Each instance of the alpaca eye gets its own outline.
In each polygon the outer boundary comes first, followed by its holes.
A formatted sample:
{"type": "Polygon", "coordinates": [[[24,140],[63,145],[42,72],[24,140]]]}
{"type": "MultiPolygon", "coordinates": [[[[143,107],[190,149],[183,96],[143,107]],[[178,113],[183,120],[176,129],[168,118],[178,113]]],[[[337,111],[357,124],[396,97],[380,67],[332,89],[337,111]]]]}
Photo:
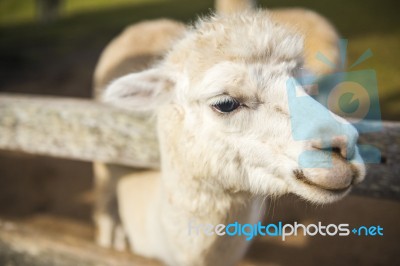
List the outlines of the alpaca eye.
{"type": "Polygon", "coordinates": [[[237,109],[240,105],[240,103],[236,100],[232,99],[228,99],[218,103],[211,106],[217,111],[221,113],[228,113],[233,111],[237,109]]]}

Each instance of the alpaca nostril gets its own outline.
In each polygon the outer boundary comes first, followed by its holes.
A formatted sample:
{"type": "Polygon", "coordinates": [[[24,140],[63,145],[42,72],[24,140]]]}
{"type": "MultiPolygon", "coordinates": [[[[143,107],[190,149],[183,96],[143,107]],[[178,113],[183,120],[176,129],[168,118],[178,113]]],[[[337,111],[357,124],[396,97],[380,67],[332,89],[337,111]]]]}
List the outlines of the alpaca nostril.
{"type": "Polygon", "coordinates": [[[353,160],[356,154],[357,149],[356,146],[358,135],[354,134],[348,134],[346,135],[335,136],[328,139],[324,139],[321,141],[312,141],[311,143],[313,148],[325,151],[330,152],[334,155],[342,158],[349,161],[353,160]]]}
{"type": "Polygon", "coordinates": [[[337,156],[343,157],[341,149],[338,147],[327,147],[321,148],[313,146],[313,147],[322,151],[331,152],[334,154],[339,155],[337,156]]]}
{"type": "Polygon", "coordinates": [[[331,153],[345,159],[347,159],[348,154],[347,149],[346,143],[342,142],[340,143],[330,143],[336,145],[327,145],[315,144],[315,143],[311,146],[314,148],[323,151],[331,153]]]}
{"type": "Polygon", "coordinates": [[[340,148],[338,147],[333,147],[332,149],[332,153],[336,154],[340,156],[342,156],[342,153],[340,148]]]}

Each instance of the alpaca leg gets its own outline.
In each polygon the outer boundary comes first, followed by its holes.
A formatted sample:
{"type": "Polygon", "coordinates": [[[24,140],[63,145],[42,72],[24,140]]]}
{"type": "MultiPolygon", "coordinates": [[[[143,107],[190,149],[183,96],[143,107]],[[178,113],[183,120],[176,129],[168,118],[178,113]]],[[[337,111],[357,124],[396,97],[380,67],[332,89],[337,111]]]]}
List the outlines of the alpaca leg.
{"type": "Polygon", "coordinates": [[[94,219],[97,232],[96,237],[96,241],[100,246],[107,247],[112,247],[118,250],[126,250],[126,239],[124,230],[122,226],[118,212],[118,203],[116,193],[116,186],[119,178],[125,174],[133,171],[131,168],[95,162],[94,165],[94,170],[96,194],[96,199],[94,215],[94,219]]]}

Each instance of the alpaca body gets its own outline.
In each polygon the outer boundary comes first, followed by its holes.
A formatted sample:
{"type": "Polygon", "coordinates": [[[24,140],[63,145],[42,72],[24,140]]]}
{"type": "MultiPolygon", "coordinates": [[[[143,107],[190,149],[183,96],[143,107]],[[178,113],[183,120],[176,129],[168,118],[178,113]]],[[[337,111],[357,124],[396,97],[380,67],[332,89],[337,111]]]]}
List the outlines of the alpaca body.
{"type": "Polygon", "coordinates": [[[205,226],[209,224],[227,224],[235,222],[253,224],[258,222],[263,214],[262,201],[260,197],[249,198],[244,195],[231,195],[225,192],[220,192],[198,187],[182,187],[183,192],[171,191],[166,190],[160,172],[147,171],[143,173],[125,176],[120,180],[117,191],[119,200],[122,223],[125,229],[133,252],[149,257],[156,258],[170,265],[234,265],[244,254],[251,242],[238,237],[207,235],[203,232],[205,226]],[[203,197],[210,200],[198,201],[199,193],[203,197]],[[194,201],[186,202],[184,198],[192,198],[194,201]],[[141,204],[132,204],[134,202],[141,204]]]}
{"type": "MultiPolygon", "coordinates": [[[[98,242],[104,246],[112,246],[123,249],[124,233],[134,253],[158,259],[170,265],[234,265],[242,258],[250,242],[243,236],[233,237],[190,233],[191,225],[242,223],[257,223],[263,215],[262,200],[267,196],[278,196],[291,192],[315,203],[328,203],[340,199],[350,191],[351,186],[364,178],[365,170],[355,145],[358,136],[356,131],[337,122],[319,119],[316,115],[327,110],[315,101],[311,101],[306,114],[314,124],[303,125],[305,133],[321,140],[332,132],[339,136],[330,142],[293,140],[286,81],[304,69],[317,75],[328,74],[334,70],[324,67],[312,60],[318,50],[333,62],[338,62],[337,33],[324,19],[312,12],[299,9],[270,11],[248,11],[238,14],[217,15],[200,21],[192,28],[186,28],[180,23],[168,20],[149,21],[130,27],[108,47],[102,56],[95,74],[96,95],[102,94],[106,86],[111,82],[104,94],[104,101],[137,112],[156,116],[161,158],[161,171],[138,172],[124,167],[95,163],[97,187],[103,196],[95,219],[99,228],[98,242]],[[333,167],[301,169],[298,160],[300,153],[310,149],[327,158],[331,155],[333,167]],[[232,110],[224,111],[227,106],[234,106],[232,110]]],[[[299,88],[299,92],[306,95],[304,88],[299,88]]],[[[338,122],[344,120],[332,114],[338,122]]]]}

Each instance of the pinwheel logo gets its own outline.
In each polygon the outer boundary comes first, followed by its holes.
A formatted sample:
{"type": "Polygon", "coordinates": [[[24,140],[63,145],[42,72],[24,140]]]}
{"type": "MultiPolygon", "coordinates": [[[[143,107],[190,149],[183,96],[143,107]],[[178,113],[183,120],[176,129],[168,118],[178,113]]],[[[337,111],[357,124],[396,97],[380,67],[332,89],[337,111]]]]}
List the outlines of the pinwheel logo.
{"type": "MultiPolygon", "coordinates": [[[[380,106],[379,103],[377,82],[375,70],[370,69],[351,71],[355,66],[360,64],[373,55],[369,48],[349,67],[349,71],[343,72],[338,72],[323,76],[303,75],[291,78],[287,81],[288,101],[292,127],[292,135],[295,140],[308,140],[317,139],[318,136],[310,136],[309,132],[304,132],[304,127],[299,126],[310,123],[308,114],[312,111],[311,107],[317,102],[327,108],[321,108],[318,114],[313,114],[314,119],[326,120],[330,123],[336,123],[346,130],[353,126],[361,133],[376,132],[382,130],[380,106]],[[297,93],[299,86],[303,88],[311,87],[316,88],[312,95],[297,93]],[[350,118],[349,123],[332,115],[333,112],[341,117],[350,118]]],[[[379,163],[381,158],[379,150],[375,147],[367,144],[357,145],[362,158],[365,163],[379,163]]],[[[328,65],[334,69],[343,69],[346,61],[347,40],[341,40],[339,44],[342,66],[339,67],[334,64],[321,53],[317,53],[317,59],[328,65]]],[[[306,151],[305,154],[301,154],[299,158],[300,165],[306,168],[310,165],[316,166],[312,152],[306,151]]],[[[324,141],[337,137],[327,132],[328,135],[324,141]]],[[[333,165],[325,163],[324,165],[319,165],[316,167],[330,167],[333,165]]]]}

